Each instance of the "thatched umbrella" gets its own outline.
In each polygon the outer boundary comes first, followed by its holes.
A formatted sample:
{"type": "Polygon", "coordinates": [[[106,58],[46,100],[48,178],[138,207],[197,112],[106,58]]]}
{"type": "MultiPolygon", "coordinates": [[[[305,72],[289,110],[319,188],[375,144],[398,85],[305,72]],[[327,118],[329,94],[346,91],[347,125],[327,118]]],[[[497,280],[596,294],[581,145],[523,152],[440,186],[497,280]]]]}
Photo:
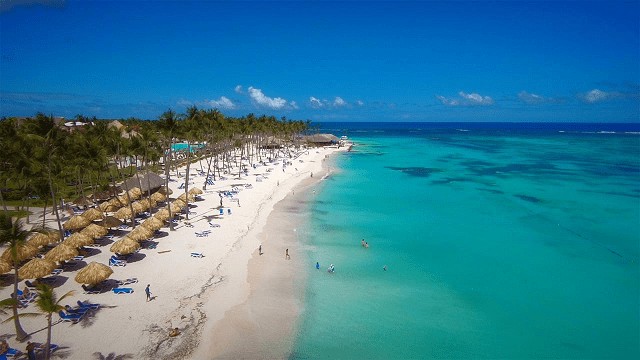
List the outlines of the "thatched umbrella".
{"type": "Polygon", "coordinates": [[[90,220],[91,221],[104,218],[104,216],[103,212],[96,208],[91,208],[83,213],[82,216],[90,220]]]}
{"type": "Polygon", "coordinates": [[[189,202],[194,202],[195,200],[195,196],[191,194],[187,195],[183,193],[183,194],[178,197],[178,200],[182,200],[184,201],[187,197],[189,202]]]}
{"type": "Polygon", "coordinates": [[[75,281],[82,284],[86,284],[93,285],[98,284],[105,280],[109,278],[113,271],[109,266],[96,262],[92,262],[78,272],[75,278],[75,281]]]}
{"type": "Polygon", "coordinates": [[[120,207],[114,204],[110,201],[105,201],[98,205],[99,209],[105,212],[108,212],[116,210],[116,209],[120,207]]]}
{"type": "Polygon", "coordinates": [[[141,247],[138,242],[128,237],[125,237],[115,242],[111,247],[110,251],[115,253],[122,254],[129,254],[134,252],[141,247]]]}
{"type": "Polygon", "coordinates": [[[121,219],[131,219],[132,217],[132,213],[130,208],[128,207],[123,207],[116,211],[113,216],[116,218],[121,219]]]}
{"type": "Polygon", "coordinates": [[[169,188],[167,192],[165,189],[165,187],[160,187],[158,191],[156,191],[165,195],[170,195],[174,192],[170,189],[169,188]]]}
{"type": "Polygon", "coordinates": [[[72,203],[79,206],[83,206],[92,205],[93,203],[93,201],[89,198],[85,196],[81,196],[72,201],[72,203]]]}
{"type": "Polygon", "coordinates": [[[58,245],[49,251],[45,255],[45,259],[50,260],[56,262],[65,261],[70,259],[76,256],[78,256],[78,252],[76,248],[68,245],[68,244],[63,243],[58,245]]]}
{"type": "Polygon", "coordinates": [[[12,270],[13,268],[11,264],[7,262],[3,261],[0,261],[0,274],[3,274],[8,272],[12,270]]]}
{"type": "Polygon", "coordinates": [[[164,201],[166,199],[166,195],[160,192],[156,192],[152,194],[151,193],[150,199],[154,200],[158,202],[164,201]]]}
{"type": "Polygon", "coordinates": [[[95,193],[92,196],[93,199],[102,200],[107,200],[113,195],[107,191],[100,191],[95,193]]]}
{"type": "MultiPolygon", "coordinates": [[[[36,255],[38,251],[37,247],[26,243],[17,248],[17,262],[21,262],[36,255]]],[[[1,260],[11,263],[13,262],[11,255],[10,248],[7,248],[0,257],[1,260]]]]}
{"type": "Polygon", "coordinates": [[[91,222],[90,220],[80,215],[76,215],[76,216],[71,217],[68,221],[63,224],[63,228],[69,230],[73,230],[83,228],[90,224],[91,222]]]}
{"type": "Polygon", "coordinates": [[[165,221],[169,219],[169,211],[165,208],[161,208],[154,216],[154,218],[156,218],[162,221],[165,221]]]}
{"type": "Polygon", "coordinates": [[[88,245],[93,243],[93,239],[90,237],[84,234],[80,233],[75,233],[63,241],[63,244],[65,244],[71,247],[77,248],[88,245]]]}
{"type": "Polygon", "coordinates": [[[101,221],[97,222],[98,225],[108,228],[117,227],[123,224],[124,223],[120,220],[112,216],[107,216],[101,221]]]}
{"type": "Polygon", "coordinates": [[[108,230],[104,227],[96,224],[91,224],[84,229],[79,233],[86,235],[95,239],[103,236],[108,234],[108,230]]]}
{"type": "Polygon", "coordinates": [[[37,248],[43,246],[59,241],[59,232],[47,232],[45,233],[37,233],[29,238],[27,241],[28,244],[32,245],[37,248]]]}
{"type": "Polygon", "coordinates": [[[189,190],[189,194],[196,195],[204,194],[203,193],[203,191],[199,188],[195,187],[197,188],[192,188],[189,190]]]}
{"type": "Polygon", "coordinates": [[[32,279],[41,278],[46,276],[50,274],[56,267],[56,263],[50,260],[38,258],[34,258],[18,269],[18,275],[20,279],[32,279]]]}
{"type": "MultiPolygon", "coordinates": [[[[118,201],[121,206],[124,206],[129,204],[130,203],[129,199],[126,195],[121,195],[117,197],[116,201],[118,201]]],[[[133,198],[130,199],[133,200],[133,198]]]]}
{"type": "Polygon", "coordinates": [[[140,227],[137,227],[127,235],[130,238],[137,241],[145,240],[150,238],[154,235],[155,231],[147,227],[142,226],[138,226],[140,227]]]}
{"type": "Polygon", "coordinates": [[[158,230],[164,226],[164,222],[156,217],[152,217],[147,219],[140,225],[142,226],[150,229],[154,231],[158,230]]]}
{"type": "Polygon", "coordinates": [[[180,199],[177,199],[170,204],[170,205],[172,213],[180,212],[181,210],[187,206],[185,202],[180,199]]]}
{"type": "Polygon", "coordinates": [[[131,207],[133,207],[133,211],[136,213],[140,213],[144,211],[145,209],[143,205],[139,202],[137,201],[133,203],[132,202],[131,207]]]}
{"type": "Polygon", "coordinates": [[[142,192],[140,188],[136,187],[133,188],[128,191],[128,192],[131,199],[138,199],[142,196],[142,192]]]}
{"type": "Polygon", "coordinates": [[[157,206],[157,202],[155,200],[151,199],[144,199],[139,201],[139,203],[143,205],[144,210],[147,210],[155,208],[157,206]]]}

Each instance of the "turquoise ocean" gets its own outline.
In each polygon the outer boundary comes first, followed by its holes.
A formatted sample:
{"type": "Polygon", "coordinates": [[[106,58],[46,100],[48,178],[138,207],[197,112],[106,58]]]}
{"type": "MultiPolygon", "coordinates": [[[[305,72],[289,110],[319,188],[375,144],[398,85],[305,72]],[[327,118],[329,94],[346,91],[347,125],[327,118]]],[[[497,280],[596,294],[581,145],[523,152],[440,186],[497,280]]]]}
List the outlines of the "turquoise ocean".
{"type": "Polygon", "coordinates": [[[423,124],[325,123],[322,130],[349,137],[356,145],[351,152],[338,155],[333,164],[332,175],[318,185],[315,198],[307,205],[308,221],[298,233],[309,264],[303,311],[295,336],[292,359],[411,359],[434,358],[461,359],[531,359],[552,358],[575,359],[640,359],[640,126],[636,124],[423,124]],[[332,262],[336,266],[333,275],[325,271],[332,262]],[[361,247],[361,238],[369,243],[369,248],[361,247]]]}

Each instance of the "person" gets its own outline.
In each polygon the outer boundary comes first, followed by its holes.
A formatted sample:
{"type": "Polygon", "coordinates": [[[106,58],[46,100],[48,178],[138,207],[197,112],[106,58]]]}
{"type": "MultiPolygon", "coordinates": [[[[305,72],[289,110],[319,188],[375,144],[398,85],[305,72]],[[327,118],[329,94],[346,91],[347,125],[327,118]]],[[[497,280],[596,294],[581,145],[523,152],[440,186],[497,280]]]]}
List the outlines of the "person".
{"type": "Polygon", "coordinates": [[[145,289],[146,296],[147,300],[146,300],[147,302],[151,300],[151,297],[150,284],[148,284],[145,289]]]}
{"type": "Polygon", "coordinates": [[[228,215],[231,215],[231,210],[229,207],[227,210],[228,215]]]}
{"type": "Polygon", "coordinates": [[[313,178],[313,173],[312,171],[310,177],[313,178]]]}
{"type": "Polygon", "coordinates": [[[1,339],[3,340],[0,340],[0,354],[3,354],[8,351],[9,347],[9,346],[5,339],[1,339]]]}
{"type": "Polygon", "coordinates": [[[387,271],[387,267],[385,264],[383,267],[384,272],[385,271],[387,271]]]}
{"type": "Polygon", "coordinates": [[[259,249],[259,255],[262,255],[262,246],[260,243],[259,247],[258,251],[259,249]]]}
{"type": "Polygon", "coordinates": [[[290,258],[289,252],[288,249],[288,247],[285,252],[285,259],[289,260],[290,258]]]}
{"type": "Polygon", "coordinates": [[[365,241],[365,245],[364,243],[365,248],[369,248],[368,242],[365,241]]]}
{"type": "Polygon", "coordinates": [[[365,245],[365,240],[363,239],[362,238],[361,243],[362,247],[366,246],[365,245]]]}
{"type": "Polygon", "coordinates": [[[318,269],[319,271],[320,267],[319,262],[316,262],[316,269],[318,269]]]}
{"type": "Polygon", "coordinates": [[[335,270],[334,266],[335,265],[331,264],[328,269],[328,271],[329,273],[333,273],[335,270]]]}
{"type": "Polygon", "coordinates": [[[174,337],[180,334],[180,332],[178,328],[177,327],[173,329],[169,332],[169,336],[171,337],[174,337]]]}
{"type": "Polygon", "coordinates": [[[22,297],[25,298],[27,298],[30,293],[30,290],[26,285],[25,288],[24,288],[22,297]]]}
{"type": "Polygon", "coordinates": [[[36,344],[29,341],[27,344],[26,348],[28,359],[29,360],[35,360],[36,358],[35,352],[36,344]]]}

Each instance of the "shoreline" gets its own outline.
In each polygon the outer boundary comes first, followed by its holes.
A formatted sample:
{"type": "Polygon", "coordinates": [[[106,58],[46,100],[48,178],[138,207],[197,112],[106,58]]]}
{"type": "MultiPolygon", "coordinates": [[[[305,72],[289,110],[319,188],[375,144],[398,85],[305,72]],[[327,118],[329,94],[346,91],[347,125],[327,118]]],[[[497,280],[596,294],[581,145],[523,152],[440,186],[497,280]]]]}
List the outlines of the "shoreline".
{"type": "MultiPolygon", "coordinates": [[[[312,189],[330,174],[328,163],[333,160],[338,152],[333,152],[321,161],[321,169],[314,169],[314,178],[309,177],[298,182],[273,206],[257,236],[258,244],[246,262],[246,290],[244,300],[228,308],[221,319],[209,323],[202,332],[202,341],[212,340],[210,345],[200,346],[192,355],[193,359],[209,358],[222,359],[251,358],[288,358],[293,350],[295,335],[303,309],[307,274],[307,255],[298,236],[298,230],[308,222],[308,207],[310,199],[314,196],[312,189]],[[289,249],[291,260],[285,259],[285,249],[289,249]],[[259,256],[258,247],[261,243],[263,254],[259,256]]],[[[224,296],[223,291],[219,291],[220,296],[224,296]]],[[[213,298],[210,304],[217,303],[213,298]]]]}

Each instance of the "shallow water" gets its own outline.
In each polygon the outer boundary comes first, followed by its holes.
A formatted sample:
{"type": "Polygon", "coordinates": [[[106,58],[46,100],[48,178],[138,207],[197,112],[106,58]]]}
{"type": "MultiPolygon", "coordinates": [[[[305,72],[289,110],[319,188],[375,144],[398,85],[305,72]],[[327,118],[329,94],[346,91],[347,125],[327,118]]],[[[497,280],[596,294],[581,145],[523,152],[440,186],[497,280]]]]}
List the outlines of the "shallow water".
{"type": "Polygon", "coordinates": [[[400,126],[374,131],[361,128],[348,134],[357,144],[353,152],[340,155],[335,164],[340,169],[319,186],[316,199],[310,205],[310,219],[301,238],[308,250],[309,272],[304,311],[291,358],[374,359],[407,358],[632,358],[640,356],[640,137],[636,134],[602,134],[580,131],[559,132],[555,129],[505,129],[407,128],[400,126]],[[337,272],[329,275],[325,269],[333,262],[337,272]],[[359,244],[363,238],[371,245],[367,249],[359,244]],[[318,272],[313,266],[318,260],[322,267],[318,272]]]}

